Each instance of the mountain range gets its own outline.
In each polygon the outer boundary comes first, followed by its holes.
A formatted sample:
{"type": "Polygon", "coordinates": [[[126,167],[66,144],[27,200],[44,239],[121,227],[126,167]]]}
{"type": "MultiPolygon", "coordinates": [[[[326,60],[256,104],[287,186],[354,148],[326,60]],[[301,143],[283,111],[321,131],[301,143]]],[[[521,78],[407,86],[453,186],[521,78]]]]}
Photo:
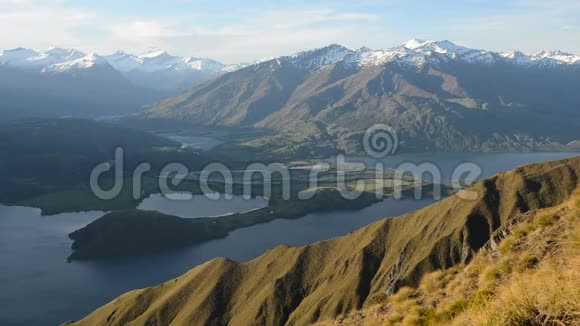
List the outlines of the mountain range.
{"type": "Polygon", "coordinates": [[[176,92],[190,88],[199,83],[221,74],[236,70],[245,64],[227,65],[210,59],[202,58],[173,56],[165,51],[155,48],[150,48],[144,53],[136,55],[117,50],[114,54],[102,56],[94,53],[88,54],[75,49],[51,48],[44,50],[36,50],[20,48],[5,50],[0,53],[0,65],[19,68],[44,74],[73,74],[86,69],[93,69],[97,67],[115,70],[126,78],[137,87],[176,92]]]}
{"type": "Polygon", "coordinates": [[[49,115],[99,116],[124,114],[138,111],[141,107],[179,93],[222,74],[238,69],[241,65],[226,65],[209,59],[173,56],[164,51],[153,49],[139,55],[117,52],[111,55],[102,56],[92,53],[87,54],[75,49],[50,48],[46,50],[18,49],[5,50],[0,53],[0,92],[4,101],[0,104],[1,116],[7,117],[49,115]]]}
{"type": "Polygon", "coordinates": [[[412,40],[387,50],[351,49],[335,44],[321,48],[248,64],[226,65],[210,59],[173,56],[162,50],[152,49],[140,55],[117,52],[111,55],[86,54],[78,50],[53,48],[43,51],[19,48],[0,53],[0,94],[4,100],[0,105],[1,116],[44,115],[117,115],[142,111],[141,118],[185,121],[197,126],[251,127],[272,130],[271,135],[243,144],[267,152],[292,156],[322,156],[338,152],[364,154],[361,139],[366,129],[377,123],[389,125],[398,133],[401,151],[549,151],[577,150],[580,146],[577,131],[580,127],[580,57],[559,51],[543,51],[530,55],[517,51],[505,53],[473,49],[445,41],[412,40]]]}
{"type": "Polygon", "coordinates": [[[185,120],[197,125],[219,125],[223,126],[265,128],[275,131],[274,135],[246,145],[292,155],[301,154],[309,155],[330,151],[343,151],[349,153],[363,153],[361,138],[366,129],[377,123],[391,125],[399,135],[402,150],[415,151],[435,150],[462,151],[563,150],[578,143],[580,96],[575,90],[580,88],[580,57],[558,51],[543,51],[530,56],[520,52],[502,53],[466,48],[447,41],[428,41],[412,40],[398,47],[377,51],[364,48],[353,50],[335,44],[322,48],[257,63],[210,80],[176,97],[165,100],[143,114],[143,118],[185,120]]]}

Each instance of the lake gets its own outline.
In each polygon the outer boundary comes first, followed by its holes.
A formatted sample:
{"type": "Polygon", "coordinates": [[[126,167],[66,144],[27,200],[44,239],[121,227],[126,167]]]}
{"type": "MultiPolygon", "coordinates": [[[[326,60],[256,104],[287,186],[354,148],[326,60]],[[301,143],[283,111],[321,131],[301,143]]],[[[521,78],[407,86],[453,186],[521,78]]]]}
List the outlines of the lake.
{"type": "Polygon", "coordinates": [[[176,141],[181,143],[181,148],[187,148],[204,150],[208,150],[222,143],[222,141],[212,138],[199,136],[195,136],[180,134],[159,134],[159,136],[176,141]]]}
{"type": "Polygon", "coordinates": [[[191,268],[217,257],[225,257],[242,262],[247,261],[280,244],[303,245],[346,234],[387,216],[396,216],[430,205],[431,200],[385,200],[361,210],[310,214],[297,220],[277,220],[264,224],[237,230],[224,238],[210,241],[193,247],[140,258],[118,260],[65,263],[72,242],[67,239],[67,234],[100,217],[103,213],[92,212],[84,213],[70,213],[46,217],[40,216],[40,209],[0,206],[0,257],[3,267],[0,277],[0,325],[56,325],[71,319],[78,319],[121,294],[133,289],[156,285],[187,272],[191,268]]]}
{"type": "MultiPolygon", "coordinates": [[[[40,216],[40,210],[32,208],[0,206],[0,259],[2,266],[0,277],[0,325],[57,325],[65,321],[78,319],[121,294],[130,290],[155,285],[181,275],[192,268],[213,258],[222,256],[238,261],[247,261],[280,244],[299,246],[343,235],[385,217],[396,216],[431,205],[432,200],[394,200],[388,199],[361,210],[311,214],[295,220],[279,220],[234,231],[224,238],[211,241],[192,247],[134,259],[65,263],[70,251],[71,242],[66,235],[102,216],[104,212],[69,213],[46,217],[40,216]]],[[[466,160],[475,161],[483,167],[484,177],[528,163],[553,160],[577,155],[569,153],[532,153],[524,154],[444,154],[423,156],[417,155],[410,158],[418,161],[428,158],[445,169],[466,160]]],[[[249,207],[233,205],[222,211],[204,205],[209,203],[201,201],[196,208],[208,215],[215,216],[225,212],[242,211],[249,207]]],[[[178,209],[169,205],[161,198],[153,196],[147,205],[151,209],[175,209],[183,215],[191,211],[191,206],[178,209]]],[[[264,204],[255,201],[251,206],[264,204]]]]}
{"type": "Polygon", "coordinates": [[[409,162],[414,164],[429,163],[433,163],[441,173],[441,179],[443,183],[449,183],[453,172],[456,167],[463,163],[473,163],[481,168],[481,175],[479,180],[490,177],[500,172],[511,170],[519,166],[531,163],[545,162],[578,156],[580,153],[558,152],[556,153],[550,152],[544,153],[408,153],[398,154],[379,159],[358,156],[346,157],[346,162],[360,162],[370,167],[375,166],[376,163],[381,163],[385,169],[389,168],[394,169],[401,164],[409,162]]]}
{"type": "Polygon", "coordinates": [[[145,210],[154,210],[165,214],[188,218],[214,217],[251,211],[268,206],[268,199],[261,197],[246,199],[240,196],[234,196],[230,199],[227,199],[222,196],[215,200],[202,195],[192,195],[175,193],[166,195],[160,194],[154,194],[145,199],[138,207],[138,209],[145,210]]]}

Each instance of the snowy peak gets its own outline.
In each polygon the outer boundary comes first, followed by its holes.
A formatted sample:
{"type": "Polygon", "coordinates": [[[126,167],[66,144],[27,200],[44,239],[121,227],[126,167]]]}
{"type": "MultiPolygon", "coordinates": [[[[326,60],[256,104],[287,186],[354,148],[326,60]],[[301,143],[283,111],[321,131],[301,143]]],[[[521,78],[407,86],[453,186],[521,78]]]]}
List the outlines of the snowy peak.
{"type": "Polygon", "coordinates": [[[124,73],[135,71],[148,72],[153,72],[168,69],[181,58],[170,56],[167,52],[155,49],[151,49],[144,53],[139,55],[130,54],[123,52],[117,52],[111,55],[105,56],[106,60],[117,70],[124,73]]]}
{"type": "Polygon", "coordinates": [[[326,58],[330,60],[338,59],[343,57],[347,54],[353,51],[341,45],[337,44],[331,44],[324,47],[306,51],[299,52],[290,56],[292,58],[297,58],[297,59],[306,57],[310,58],[315,57],[319,57],[326,58]]]}
{"type": "Polygon", "coordinates": [[[83,57],[70,61],[49,66],[43,69],[42,72],[65,72],[73,70],[84,70],[93,68],[98,65],[109,66],[109,64],[104,58],[92,53],[83,57]]]}
{"type": "Polygon", "coordinates": [[[116,70],[122,73],[140,72],[145,73],[172,72],[176,73],[199,72],[212,75],[234,71],[248,65],[226,65],[210,59],[203,58],[174,56],[163,50],[155,48],[151,48],[141,54],[136,55],[120,51],[104,56],[93,54],[88,55],[75,49],[51,48],[44,50],[35,50],[22,48],[0,51],[0,63],[12,66],[44,72],[65,72],[68,68],[72,69],[89,68],[96,64],[108,63],[116,70]]]}
{"type": "Polygon", "coordinates": [[[117,52],[111,55],[105,56],[108,61],[114,68],[123,73],[136,72],[145,72],[150,73],[166,71],[181,72],[186,72],[190,71],[201,72],[212,74],[220,73],[226,66],[226,65],[210,59],[190,57],[184,57],[174,56],[163,50],[152,48],[141,54],[137,55],[128,54],[124,52],[117,52]]]}
{"type": "Polygon", "coordinates": [[[482,61],[489,62],[489,58],[490,52],[482,50],[473,49],[457,45],[449,41],[445,40],[444,41],[422,40],[413,39],[398,47],[399,52],[404,49],[412,51],[407,55],[414,56],[435,56],[440,55],[445,56],[451,59],[462,59],[468,61],[482,61]]]}
{"type": "Polygon", "coordinates": [[[142,54],[137,57],[139,57],[143,59],[160,58],[167,58],[171,57],[172,58],[167,52],[158,48],[149,48],[147,51],[142,54]]]}
{"type": "Polygon", "coordinates": [[[413,50],[417,51],[426,52],[431,51],[436,53],[445,54],[454,53],[465,52],[465,50],[471,50],[464,47],[458,46],[451,42],[446,40],[442,41],[422,40],[416,39],[412,39],[403,44],[402,47],[413,50]]]}
{"type": "Polygon", "coordinates": [[[126,53],[122,51],[118,51],[113,54],[104,57],[109,63],[111,65],[117,70],[121,72],[129,72],[139,68],[143,64],[137,57],[131,54],[126,53]]]}
{"type": "Polygon", "coordinates": [[[322,48],[297,53],[288,57],[282,57],[290,60],[294,64],[304,69],[314,69],[339,61],[344,59],[348,55],[353,53],[354,51],[338,44],[332,44],[322,48]]]}
{"type": "Polygon", "coordinates": [[[244,68],[252,65],[258,63],[258,62],[251,63],[243,62],[244,63],[234,64],[230,64],[221,69],[221,72],[226,73],[233,72],[244,68]]]}
{"type": "Polygon", "coordinates": [[[196,70],[203,71],[207,71],[212,73],[216,73],[226,68],[226,65],[216,61],[210,59],[189,57],[190,58],[182,58],[182,62],[190,68],[196,70]]]}
{"type": "Polygon", "coordinates": [[[458,45],[446,40],[442,41],[412,39],[398,46],[380,50],[374,50],[364,47],[354,50],[338,44],[331,44],[327,46],[286,56],[261,60],[251,63],[228,65],[206,58],[176,56],[157,48],[151,48],[140,54],[134,54],[118,51],[109,55],[86,54],[75,49],[53,48],[38,50],[22,48],[0,51],[0,64],[41,73],[65,74],[69,71],[76,73],[84,69],[90,69],[97,66],[108,66],[118,72],[137,87],[175,91],[185,90],[222,74],[229,73],[250,66],[268,69],[275,69],[281,65],[292,65],[306,71],[312,71],[333,65],[339,62],[364,69],[392,63],[401,64],[411,68],[431,64],[435,65],[461,63],[474,64],[515,64],[531,68],[550,69],[557,68],[580,67],[580,56],[560,51],[543,51],[530,55],[517,51],[502,53],[470,48],[458,45]]]}
{"type": "Polygon", "coordinates": [[[563,52],[559,50],[553,51],[548,51],[544,50],[534,54],[532,58],[536,60],[546,59],[550,59],[558,61],[564,63],[571,64],[580,63],[580,57],[573,54],[563,52]]]}
{"type": "Polygon", "coordinates": [[[0,54],[0,63],[9,64],[22,61],[32,57],[38,56],[39,54],[38,52],[30,49],[20,48],[8,50],[3,50],[0,54]]]}
{"type": "Polygon", "coordinates": [[[414,51],[418,54],[426,56],[442,55],[454,60],[461,60],[471,62],[479,62],[492,63],[502,58],[513,63],[525,65],[537,65],[541,66],[553,64],[571,64],[580,63],[580,57],[559,51],[542,51],[532,55],[527,55],[520,51],[514,51],[502,53],[497,53],[490,51],[473,49],[457,45],[449,41],[428,41],[413,39],[401,46],[414,51]]]}
{"type": "Polygon", "coordinates": [[[121,79],[140,89],[150,89],[167,93],[172,95],[192,88],[219,75],[231,72],[247,66],[249,64],[226,65],[210,59],[203,58],[174,56],[163,50],[155,48],[151,48],[140,54],[133,54],[122,51],[118,51],[110,55],[102,56],[94,53],[86,54],[75,49],[51,48],[44,50],[34,50],[22,48],[0,51],[0,64],[44,75],[59,75],[76,77],[97,76],[103,80],[108,78],[121,79]]]}
{"type": "Polygon", "coordinates": [[[356,50],[352,50],[338,44],[334,44],[321,48],[309,51],[301,52],[288,57],[281,57],[275,60],[289,60],[294,64],[304,69],[317,69],[340,61],[350,64],[354,64],[363,67],[381,65],[390,62],[400,62],[415,65],[421,65],[428,62],[435,63],[439,63],[451,60],[461,60],[469,62],[484,62],[489,63],[497,59],[499,55],[488,51],[472,49],[457,45],[449,41],[437,41],[413,39],[397,47],[383,50],[374,50],[364,47],[356,50]]]}
{"type": "Polygon", "coordinates": [[[524,52],[513,50],[515,51],[500,53],[500,56],[514,63],[526,65],[530,65],[534,64],[534,62],[531,57],[523,53],[524,52]]]}
{"type": "Polygon", "coordinates": [[[400,49],[382,50],[372,50],[368,48],[364,47],[357,50],[344,58],[345,62],[352,64],[357,64],[361,66],[371,66],[380,65],[390,61],[394,61],[403,57],[408,53],[405,51],[400,49]]]}
{"type": "Polygon", "coordinates": [[[45,51],[46,55],[51,57],[58,58],[64,60],[74,60],[84,56],[86,55],[82,52],[75,49],[71,49],[59,48],[52,47],[45,51]]]}
{"type": "Polygon", "coordinates": [[[395,62],[419,66],[426,63],[437,64],[456,61],[470,63],[490,64],[500,62],[539,67],[554,66],[564,64],[580,64],[580,57],[559,51],[543,51],[530,56],[518,51],[503,53],[470,48],[458,45],[446,40],[440,41],[412,39],[397,47],[384,50],[372,50],[365,47],[355,50],[351,50],[339,45],[333,44],[323,48],[299,53],[292,56],[293,62],[309,69],[318,68],[340,61],[364,67],[381,65],[390,62],[395,62]]]}
{"type": "MultiPolygon", "coordinates": [[[[467,48],[446,40],[441,41],[412,39],[399,46],[383,50],[372,50],[364,47],[357,50],[352,50],[336,43],[313,50],[301,52],[288,56],[257,61],[252,64],[275,60],[274,63],[289,62],[303,69],[312,70],[341,61],[362,66],[374,66],[392,62],[399,62],[418,66],[427,63],[440,63],[454,61],[491,64],[497,62],[506,62],[523,65],[543,67],[580,64],[580,56],[560,51],[543,51],[530,55],[517,51],[503,53],[467,48]]],[[[205,74],[209,76],[232,72],[250,65],[246,64],[225,65],[216,61],[204,58],[175,56],[159,48],[151,48],[143,53],[137,55],[119,51],[107,56],[89,55],[75,49],[57,48],[50,48],[46,50],[35,50],[22,48],[0,51],[0,64],[41,71],[55,71],[64,72],[68,69],[78,69],[87,68],[106,61],[116,70],[124,74],[136,72],[143,73],[169,73],[182,74],[190,72],[205,74]]]]}
{"type": "Polygon", "coordinates": [[[3,51],[0,57],[0,63],[29,69],[36,69],[41,70],[49,66],[76,60],[85,56],[83,52],[74,49],[52,48],[45,50],[37,50],[39,51],[21,48],[11,50],[3,51]]]}
{"type": "Polygon", "coordinates": [[[47,50],[39,53],[39,55],[35,57],[29,58],[26,61],[33,66],[43,68],[52,65],[60,64],[79,59],[86,55],[82,52],[77,50],[71,49],[51,48],[47,50]]]}
{"type": "Polygon", "coordinates": [[[491,63],[497,58],[497,54],[489,51],[468,48],[463,46],[456,45],[455,43],[445,40],[441,41],[425,40],[421,40],[413,39],[393,50],[395,51],[404,53],[404,60],[410,62],[442,62],[452,60],[458,60],[471,63],[491,63]]]}

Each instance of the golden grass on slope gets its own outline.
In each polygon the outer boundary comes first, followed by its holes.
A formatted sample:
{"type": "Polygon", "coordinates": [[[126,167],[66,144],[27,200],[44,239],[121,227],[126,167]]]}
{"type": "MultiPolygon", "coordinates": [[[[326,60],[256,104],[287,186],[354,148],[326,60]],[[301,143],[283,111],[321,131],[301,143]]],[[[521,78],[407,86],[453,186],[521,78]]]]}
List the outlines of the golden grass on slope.
{"type": "Polygon", "coordinates": [[[508,236],[502,240],[496,250],[485,248],[466,266],[458,266],[448,270],[432,272],[424,276],[417,288],[403,288],[397,293],[361,311],[354,312],[337,320],[324,322],[319,325],[580,325],[580,191],[576,193],[570,200],[559,207],[540,210],[528,215],[524,222],[512,227],[508,236]]]}
{"type": "MultiPolygon", "coordinates": [[[[345,320],[373,321],[368,325],[377,325],[370,316],[389,323],[415,324],[420,323],[443,323],[454,318],[491,295],[506,281],[504,277],[522,266],[535,266],[533,255],[544,257],[546,251],[525,246],[525,241],[516,241],[501,252],[495,250],[486,255],[478,255],[471,266],[451,268],[469,262],[497,230],[507,227],[523,213],[559,205],[568,200],[577,187],[580,176],[580,157],[572,159],[529,165],[485,180],[469,189],[478,194],[478,199],[469,201],[453,196],[424,209],[396,218],[385,219],[343,237],[296,248],[281,246],[252,261],[242,264],[222,259],[214,260],[192,270],[178,279],[152,288],[127,293],[95,311],[77,324],[86,325],[304,325],[345,315],[345,320]],[[400,296],[392,297],[382,304],[369,307],[369,303],[385,300],[386,295],[407,286],[418,290],[399,290],[400,296]],[[429,277],[421,284],[423,275],[436,270],[445,270],[429,277]],[[369,316],[363,306],[375,311],[369,316]],[[358,317],[348,315],[355,310],[358,317]],[[528,256],[524,261],[519,261],[524,254],[528,256]]],[[[555,223],[520,231],[527,238],[542,234],[560,224],[563,219],[554,219],[555,223]]]]}

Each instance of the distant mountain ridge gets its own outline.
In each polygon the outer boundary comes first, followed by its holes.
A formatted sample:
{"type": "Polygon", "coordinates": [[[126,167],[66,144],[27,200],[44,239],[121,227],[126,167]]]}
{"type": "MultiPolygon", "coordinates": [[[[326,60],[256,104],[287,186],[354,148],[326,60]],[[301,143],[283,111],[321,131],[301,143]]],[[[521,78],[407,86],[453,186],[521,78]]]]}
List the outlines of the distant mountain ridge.
{"type": "Polygon", "coordinates": [[[119,51],[113,54],[103,56],[93,53],[87,54],[81,51],[74,49],[50,48],[46,50],[36,50],[21,48],[6,50],[0,53],[0,65],[35,71],[43,74],[52,73],[65,74],[97,66],[104,67],[109,66],[121,74],[137,87],[177,93],[213,78],[218,75],[236,70],[244,66],[244,64],[228,65],[207,58],[185,57],[173,56],[163,50],[152,48],[141,54],[135,55],[119,51]]]}
{"type": "Polygon", "coordinates": [[[164,51],[152,49],[138,56],[121,52],[105,56],[92,53],[87,54],[75,49],[51,48],[44,50],[18,48],[0,52],[0,94],[4,100],[0,104],[0,119],[10,119],[24,117],[44,117],[67,116],[88,117],[116,115],[138,112],[146,105],[150,105],[167,97],[175,95],[222,74],[238,69],[242,65],[225,65],[213,60],[190,57],[184,58],[171,55],[164,51]]]}
{"type": "MultiPolygon", "coordinates": [[[[529,55],[517,51],[502,53],[483,50],[478,50],[456,45],[448,41],[430,41],[414,39],[402,45],[384,50],[373,50],[364,47],[355,50],[336,44],[321,48],[272,59],[277,61],[288,59],[306,69],[316,69],[340,61],[366,66],[379,65],[391,61],[400,61],[419,64],[441,60],[443,54],[449,60],[463,60],[469,62],[485,62],[490,63],[504,61],[528,65],[573,65],[580,64],[580,56],[556,50],[545,50],[529,55]]],[[[0,65],[50,72],[58,72],[63,73],[73,69],[89,68],[95,65],[110,65],[119,72],[125,75],[140,73],[194,73],[205,74],[203,81],[224,73],[232,72],[251,65],[250,63],[226,64],[207,58],[173,56],[161,49],[151,48],[141,54],[132,54],[121,51],[108,55],[99,55],[95,53],[85,53],[79,50],[52,47],[46,50],[37,50],[22,48],[0,51],[0,65]]],[[[254,62],[258,65],[269,60],[254,62]]],[[[132,82],[136,82],[136,78],[129,78],[132,82]]]]}
{"type": "Polygon", "coordinates": [[[114,115],[140,111],[150,105],[143,117],[149,119],[179,119],[202,125],[238,126],[273,129],[276,134],[248,144],[268,151],[294,155],[325,154],[338,151],[362,153],[361,138],[364,131],[376,122],[391,125],[401,136],[401,150],[504,151],[566,150],[578,145],[580,94],[580,57],[559,51],[542,51],[530,56],[517,51],[504,53],[466,48],[447,41],[411,40],[402,45],[385,50],[351,49],[335,44],[321,48],[248,64],[226,65],[210,59],[173,56],[157,48],[139,55],[117,52],[111,55],[86,54],[78,50],[53,48],[42,51],[21,48],[0,52],[0,82],[4,96],[1,115],[43,114],[58,115],[114,115]],[[152,103],[179,94],[158,104],[152,103]]]}
{"type": "Polygon", "coordinates": [[[248,144],[268,151],[311,154],[338,150],[350,153],[362,153],[361,138],[366,129],[377,123],[388,124],[400,133],[401,149],[413,151],[512,151],[565,150],[571,142],[579,139],[580,95],[574,89],[580,89],[580,57],[556,51],[544,51],[530,56],[520,53],[499,53],[462,47],[447,41],[428,41],[412,40],[398,47],[377,51],[364,48],[352,50],[337,44],[257,63],[218,77],[200,85],[190,91],[159,103],[142,116],[148,119],[174,119],[190,121],[194,124],[253,127],[274,129],[277,135],[248,144]]]}
{"type": "Polygon", "coordinates": [[[299,58],[311,57],[312,61],[308,64],[303,63],[303,67],[314,68],[319,68],[338,61],[365,66],[379,65],[395,61],[411,63],[417,65],[428,63],[439,63],[452,60],[474,63],[492,63],[507,62],[526,65],[548,66],[557,65],[573,65],[580,64],[580,56],[560,51],[545,50],[529,55],[519,51],[505,52],[497,52],[475,49],[457,45],[449,41],[439,41],[412,39],[402,45],[384,50],[373,50],[365,47],[353,50],[337,44],[333,44],[316,50],[301,52],[284,58],[293,58],[295,62],[300,62],[299,58]]]}

